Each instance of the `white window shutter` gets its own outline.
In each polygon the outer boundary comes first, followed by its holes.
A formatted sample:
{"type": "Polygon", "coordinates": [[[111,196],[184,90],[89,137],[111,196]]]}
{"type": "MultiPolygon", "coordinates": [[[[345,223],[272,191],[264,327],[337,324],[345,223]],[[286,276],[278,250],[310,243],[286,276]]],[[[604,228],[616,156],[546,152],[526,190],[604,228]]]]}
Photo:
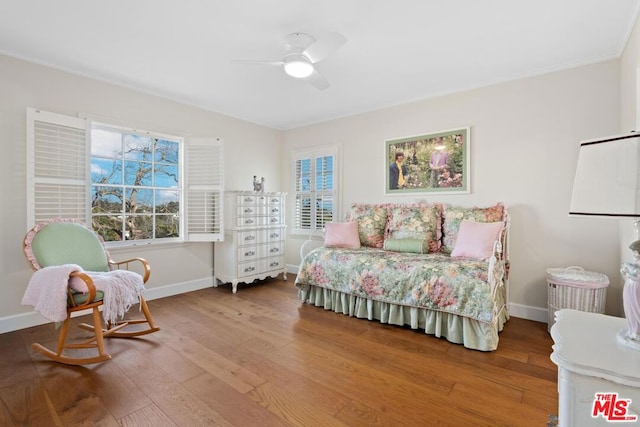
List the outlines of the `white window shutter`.
{"type": "Polygon", "coordinates": [[[306,151],[293,152],[293,172],[295,177],[293,209],[294,215],[294,233],[304,234],[319,229],[323,229],[326,223],[333,221],[337,218],[338,208],[337,204],[339,199],[337,195],[339,146],[333,146],[325,148],[306,151]]]}
{"type": "Polygon", "coordinates": [[[89,152],[87,121],[79,118],[28,108],[27,113],[27,223],[29,228],[40,222],[59,217],[77,219],[89,224],[90,220],[87,164],[89,152]]]}
{"type": "Polygon", "coordinates": [[[190,241],[222,241],[224,236],[223,213],[223,192],[224,186],[223,141],[218,138],[199,138],[192,137],[186,141],[186,164],[185,168],[186,188],[186,233],[185,240],[190,241]]]}
{"type": "Polygon", "coordinates": [[[296,228],[309,230],[313,222],[312,195],[312,186],[311,188],[312,179],[311,158],[296,159],[295,166],[295,175],[296,179],[295,194],[294,224],[296,228]]]}

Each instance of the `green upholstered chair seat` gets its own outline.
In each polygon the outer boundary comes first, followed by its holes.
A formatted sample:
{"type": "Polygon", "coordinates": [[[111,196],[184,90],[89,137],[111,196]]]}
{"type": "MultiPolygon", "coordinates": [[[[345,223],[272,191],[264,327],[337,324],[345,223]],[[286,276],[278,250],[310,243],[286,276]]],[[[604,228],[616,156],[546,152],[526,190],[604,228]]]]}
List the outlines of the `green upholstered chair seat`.
{"type": "MultiPolygon", "coordinates": [[[[88,293],[84,293],[73,291],[72,292],[73,304],[70,300],[71,297],[68,298],[68,305],[71,307],[75,305],[79,305],[87,303],[89,295],[88,293]]],[[[96,302],[104,300],[104,293],[101,291],[96,291],[95,297],[92,302],[96,302]]]]}

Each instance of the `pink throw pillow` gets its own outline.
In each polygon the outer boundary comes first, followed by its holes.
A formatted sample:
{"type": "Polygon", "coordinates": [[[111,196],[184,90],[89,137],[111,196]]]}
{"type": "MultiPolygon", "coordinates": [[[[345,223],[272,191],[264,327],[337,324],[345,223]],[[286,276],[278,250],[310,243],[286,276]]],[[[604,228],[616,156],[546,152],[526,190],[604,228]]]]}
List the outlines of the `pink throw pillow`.
{"type": "Polygon", "coordinates": [[[460,226],[455,246],[451,253],[451,257],[463,257],[486,260],[492,256],[494,243],[499,237],[501,231],[504,226],[504,222],[494,222],[486,223],[463,220],[460,226]]]}
{"type": "Polygon", "coordinates": [[[360,239],[358,233],[358,222],[354,221],[352,222],[346,222],[342,223],[332,222],[325,224],[325,233],[324,246],[327,247],[357,248],[361,247],[360,239]]]}
{"type": "Polygon", "coordinates": [[[75,291],[83,293],[88,293],[88,288],[84,280],[79,277],[71,276],[69,279],[69,286],[75,291]]]}

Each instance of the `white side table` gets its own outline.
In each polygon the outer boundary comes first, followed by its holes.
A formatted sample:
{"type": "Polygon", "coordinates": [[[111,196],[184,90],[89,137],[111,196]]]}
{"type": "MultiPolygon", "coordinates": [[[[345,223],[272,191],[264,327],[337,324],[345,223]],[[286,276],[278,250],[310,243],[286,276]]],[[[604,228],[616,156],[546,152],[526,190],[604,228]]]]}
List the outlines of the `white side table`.
{"type": "Polygon", "coordinates": [[[568,309],[563,309],[556,312],[556,322],[550,330],[554,342],[551,360],[558,366],[559,426],[563,427],[606,426],[614,422],[619,425],[640,425],[640,352],[620,344],[617,339],[618,332],[626,326],[626,319],[599,314],[568,309]]]}

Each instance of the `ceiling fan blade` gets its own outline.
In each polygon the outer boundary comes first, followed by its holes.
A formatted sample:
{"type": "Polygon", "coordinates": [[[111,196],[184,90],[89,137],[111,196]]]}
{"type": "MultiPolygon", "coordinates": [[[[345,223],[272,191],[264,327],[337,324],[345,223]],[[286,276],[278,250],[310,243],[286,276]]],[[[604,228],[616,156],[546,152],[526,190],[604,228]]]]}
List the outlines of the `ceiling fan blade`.
{"type": "Polygon", "coordinates": [[[314,70],[312,74],[304,79],[305,80],[314,87],[319,90],[323,90],[329,87],[329,84],[325,77],[316,70],[314,70]]]}
{"type": "Polygon", "coordinates": [[[342,35],[336,32],[334,32],[315,42],[305,49],[303,52],[311,61],[313,63],[323,60],[337,50],[341,46],[346,43],[347,39],[342,35]]]}
{"type": "Polygon", "coordinates": [[[231,61],[237,63],[250,64],[269,65],[280,66],[284,65],[284,61],[280,60],[281,61],[265,60],[233,60],[231,61]]]}

